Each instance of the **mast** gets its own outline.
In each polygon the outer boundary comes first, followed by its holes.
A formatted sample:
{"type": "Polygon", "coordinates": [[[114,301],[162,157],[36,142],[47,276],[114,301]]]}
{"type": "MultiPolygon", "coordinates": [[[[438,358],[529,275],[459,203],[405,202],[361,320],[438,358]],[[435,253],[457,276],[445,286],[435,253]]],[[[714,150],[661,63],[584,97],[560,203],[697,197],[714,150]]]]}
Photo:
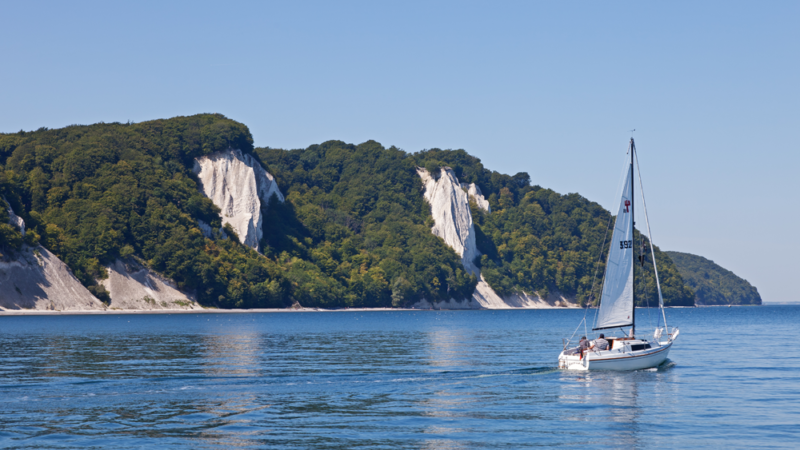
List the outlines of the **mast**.
{"type": "MultiPolygon", "coordinates": [[[[634,195],[634,160],[635,144],[632,136],[630,140],[631,156],[630,170],[631,172],[631,204],[630,208],[631,214],[631,230],[632,241],[635,242],[635,227],[634,210],[635,206],[634,195]]],[[[633,277],[632,296],[633,299],[632,304],[632,320],[631,337],[635,336],[635,308],[636,310],[635,301],[636,286],[635,275],[635,268],[636,266],[634,245],[631,245],[631,253],[633,277]]]]}

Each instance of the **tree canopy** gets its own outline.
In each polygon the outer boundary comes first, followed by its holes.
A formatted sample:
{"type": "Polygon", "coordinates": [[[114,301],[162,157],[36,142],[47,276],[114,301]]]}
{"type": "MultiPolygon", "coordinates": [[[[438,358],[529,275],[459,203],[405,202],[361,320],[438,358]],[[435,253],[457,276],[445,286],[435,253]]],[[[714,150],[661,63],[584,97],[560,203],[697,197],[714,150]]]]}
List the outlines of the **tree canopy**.
{"type": "MultiPolygon", "coordinates": [[[[562,195],[532,184],[529,174],[522,172],[512,176],[486,170],[478,159],[461,150],[428,150],[412,154],[371,141],[356,145],[334,140],[297,150],[255,148],[247,126],[215,113],[136,123],[114,123],[0,134],[0,252],[9,253],[39,242],[68,264],[78,279],[101,299],[109,300],[98,280],[106,276],[104,267],[118,258],[137,258],[154,270],[175,281],[180,288],[194,292],[202,304],[223,307],[285,307],[296,301],[307,307],[381,307],[409,305],[424,298],[430,301],[470,298],[478,279],[466,272],[455,252],[430,232],[433,222],[416,167],[452,167],[462,183],[475,182],[487,197],[493,210],[487,214],[472,204],[478,247],[483,255],[476,261],[491,286],[501,295],[517,291],[564,294],[585,302],[597,302],[592,287],[596,267],[601,281],[606,248],[600,248],[611,213],[577,194],[562,195]],[[262,255],[217,232],[209,239],[199,230],[198,219],[220,230],[219,209],[200,192],[192,167],[196,157],[235,147],[253,155],[274,175],[287,201],[264,205],[262,255]],[[26,221],[28,231],[25,237],[9,223],[6,202],[26,221]]],[[[657,250],[664,296],[668,304],[691,304],[693,296],[667,255],[657,250]]],[[[654,296],[652,269],[645,263],[640,289],[654,296]]]]}
{"type": "MultiPolygon", "coordinates": [[[[180,288],[196,292],[201,303],[225,306],[281,306],[288,285],[276,263],[230,241],[205,239],[197,226],[197,219],[202,219],[218,229],[220,225],[219,211],[210,200],[201,194],[191,168],[195,157],[235,146],[252,150],[252,139],[246,126],[219,115],[208,114],[131,124],[110,123],[0,135],[0,189],[15,210],[26,222],[30,245],[39,242],[68,264],[77,278],[99,298],[108,301],[107,294],[97,280],[106,276],[104,266],[119,257],[137,256],[144,259],[151,268],[175,280],[180,288]]],[[[19,248],[18,241],[6,239],[7,230],[0,228],[0,247],[19,248]]]]}
{"type": "MultiPolygon", "coordinates": [[[[563,195],[536,185],[531,186],[530,177],[525,171],[512,176],[485,169],[479,160],[462,150],[447,150],[434,149],[414,154],[418,164],[431,170],[441,166],[449,166],[453,169],[462,184],[475,183],[489,201],[492,213],[485,213],[472,204],[472,212],[476,230],[478,249],[483,255],[478,262],[487,281],[501,296],[513,291],[538,292],[544,296],[555,291],[567,296],[574,297],[582,304],[589,302],[597,304],[601,290],[606,257],[610,244],[610,235],[605,239],[612,215],[598,204],[574,193],[563,195]]],[[[693,306],[693,292],[685,285],[681,276],[668,256],[655,247],[656,256],[664,301],[667,306],[693,306]]],[[[658,302],[652,264],[647,258],[643,265],[637,266],[637,306],[656,306],[658,302]]],[[[649,247],[648,239],[635,231],[635,240],[649,247]]]]}
{"type": "Polygon", "coordinates": [[[286,274],[297,286],[303,286],[302,304],[325,306],[403,306],[424,299],[432,301],[470,298],[478,279],[466,272],[454,251],[430,232],[432,220],[429,207],[423,198],[421,181],[417,175],[414,158],[395,148],[386,149],[372,140],[356,146],[334,140],[302,150],[256,149],[257,154],[270,167],[286,197],[285,205],[271,205],[265,219],[264,254],[278,257],[285,262],[294,257],[293,265],[300,265],[299,270],[291,270],[286,274]]]}
{"type": "Polygon", "coordinates": [[[757,289],[744,279],[704,257],[687,253],[668,251],[667,253],[674,262],[686,283],[694,290],[697,305],[761,305],[762,301],[757,289]]]}

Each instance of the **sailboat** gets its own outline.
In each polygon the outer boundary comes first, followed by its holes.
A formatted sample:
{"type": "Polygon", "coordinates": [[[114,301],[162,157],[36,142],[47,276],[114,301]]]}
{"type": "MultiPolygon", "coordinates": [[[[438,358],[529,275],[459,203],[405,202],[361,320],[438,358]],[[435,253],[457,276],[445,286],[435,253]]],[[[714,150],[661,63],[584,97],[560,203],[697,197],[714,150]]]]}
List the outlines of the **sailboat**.
{"type": "MultiPolygon", "coordinates": [[[[652,341],[636,335],[636,314],[635,269],[637,260],[634,243],[634,163],[638,167],[635,144],[631,137],[628,149],[630,160],[625,183],[621,195],[605,271],[602,293],[593,331],[606,330],[620,330],[622,335],[618,337],[605,337],[609,348],[600,351],[599,344],[581,352],[580,347],[569,348],[568,340],[558,358],[559,368],[570,370],[635,370],[656,367],[663,363],[679,333],[678,327],[668,328],[664,308],[652,238],[640,174],[639,179],[640,190],[650,244],[650,249],[656,282],[660,310],[664,327],[656,326],[652,341]]],[[[643,263],[645,255],[638,260],[643,263]]]]}

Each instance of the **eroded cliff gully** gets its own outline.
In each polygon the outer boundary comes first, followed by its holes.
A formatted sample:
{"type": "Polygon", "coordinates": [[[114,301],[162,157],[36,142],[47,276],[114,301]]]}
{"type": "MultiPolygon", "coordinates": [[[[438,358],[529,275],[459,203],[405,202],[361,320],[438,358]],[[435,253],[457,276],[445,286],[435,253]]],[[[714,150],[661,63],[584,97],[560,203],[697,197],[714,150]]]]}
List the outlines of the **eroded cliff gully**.
{"type": "Polygon", "coordinates": [[[433,234],[443,239],[461,258],[462,263],[466,270],[478,277],[478,283],[471,299],[464,301],[450,300],[446,302],[437,302],[432,304],[426,301],[419,302],[415,307],[441,309],[493,309],[516,308],[548,308],[562,306],[575,306],[563,297],[547,301],[536,295],[524,293],[501,297],[490,287],[474,262],[480,255],[476,245],[474,226],[469,206],[470,196],[478,207],[487,213],[491,211],[489,204],[477,186],[472,182],[465,191],[451,168],[445,167],[441,169],[437,180],[425,168],[418,168],[417,172],[423,182],[425,199],[430,204],[434,225],[431,230],[433,234]]]}

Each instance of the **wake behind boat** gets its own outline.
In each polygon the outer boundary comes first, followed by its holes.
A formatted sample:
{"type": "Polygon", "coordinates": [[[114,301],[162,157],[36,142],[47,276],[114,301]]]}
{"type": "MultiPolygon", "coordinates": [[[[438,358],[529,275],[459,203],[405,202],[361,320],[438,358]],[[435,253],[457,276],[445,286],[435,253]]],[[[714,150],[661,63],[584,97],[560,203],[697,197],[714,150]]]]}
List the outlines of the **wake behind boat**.
{"type": "MultiPolygon", "coordinates": [[[[667,326],[654,249],[639,170],[640,193],[642,197],[660,309],[664,327],[656,327],[652,341],[636,337],[635,309],[636,299],[635,284],[634,205],[634,161],[638,165],[634,141],[631,137],[629,148],[630,164],[621,197],[605,271],[602,294],[593,331],[612,329],[619,329],[625,334],[620,337],[609,337],[595,340],[590,348],[581,347],[569,348],[569,340],[558,358],[559,368],[571,370],[635,370],[655,367],[664,362],[679,332],[677,328],[670,330],[667,326]]],[[[641,254],[638,261],[644,266],[646,254],[641,254]]]]}

